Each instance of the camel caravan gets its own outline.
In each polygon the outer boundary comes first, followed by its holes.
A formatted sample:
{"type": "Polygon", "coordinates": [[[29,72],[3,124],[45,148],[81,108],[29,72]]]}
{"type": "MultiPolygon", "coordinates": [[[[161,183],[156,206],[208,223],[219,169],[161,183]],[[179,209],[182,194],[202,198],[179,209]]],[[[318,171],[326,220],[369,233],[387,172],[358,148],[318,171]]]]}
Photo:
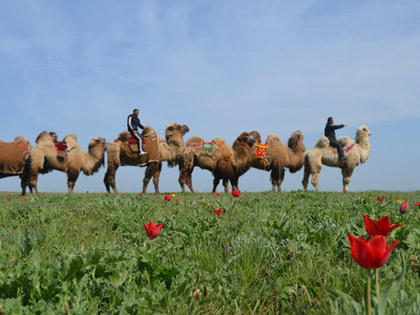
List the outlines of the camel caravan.
{"type": "Polygon", "coordinates": [[[259,131],[241,132],[231,146],[222,138],[215,138],[207,143],[203,138],[193,136],[184,142],[184,135],[190,131],[187,125],[172,123],[166,127],[164,139],[151,127],[143,127],[142,133],[135,136],[130,132],[121,132],[113,142],[106,142],[104,138],[96,137],[91,140],[86,151],[79,145],[77,138],[74,134],[67,134],[60,143],[55,132],[40,132],[33,147],[27,138],[21,136],[15,138],[13,142],[0,142],[0,177],[19,176],[21,181],[22,195],[26,194],[26,187],[31,192],[38,193],[37,182],[39,174],[46,174],[54,170],[60,171],[67,174],[68,193],[72,193],[80,173],[90,176],[96,173],[105,163],[105,155],[107,155],[107,169],[103,180],[107,192],[119,193],[116,186],[116,172],[120,166],[128,166],[145,167],[142,192],[146,193],[149,181],[153,178],[155,194],[159,194],[159,182],[163,162],[172,167],[179,166],[179,182],[182,192],[186,192],[186,185],[193,194],[192,174],[195,167],[211,171],[213,178],[212,190],[214,193],[221,179],[225,193],[229,192],[229,182],[233,190],[239,190],[239,178],[253,167],[270,173],[270,180],[273,191],[281,191],[286,169],[291,173],[295,173],[304,167],[304,173],[302,182],[303,188],[307,191],[309,176],[316,191],[320,191],[318,179],[322,165],[340,168],[342,172],[343,191],[347,193],[352,174],[356,166],[367,161],[370,154],[370,130],[364,125],[357,127],[355,141],[347,137],[342,137],[337,140],[343,149],[341,154],[336,147],[331,146],[330,138],[322,136],[313,148],[306,150],[302,132],[298,130],[292,133],[285,145],[276,134],[270,134],[263,144],[259,131]]]}

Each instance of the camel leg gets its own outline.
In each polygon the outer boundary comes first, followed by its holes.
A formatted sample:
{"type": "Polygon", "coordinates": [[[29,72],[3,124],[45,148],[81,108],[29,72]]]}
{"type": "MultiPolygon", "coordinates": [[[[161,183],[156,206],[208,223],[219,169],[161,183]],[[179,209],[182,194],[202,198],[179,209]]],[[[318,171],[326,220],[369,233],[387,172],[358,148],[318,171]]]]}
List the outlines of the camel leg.
{"type": "Polygon", "coordinates": [[[279,177],[276,184],[277,184],[277,189],[279,193],[281,191],[281,187],[282,183],[284,180],[285,173],[285,169],[282,167],[280,167],[279,170],[280,170],[279,177]]]}
{"type": "MultiPolygon", "coordinates": [[[[147,187],[150,180],[154,175],[157,170],[156,165],[157,167],[157,163],[153,162],[154,163],[150,163],[146,166],[145,175],[145,176],[143,180],[143,186],[142,193],[146,193],[147,191],[147,187]]],[[[156,195],[156,190],[155,193],[156,195]]]]}
{"type": "Polygon", "coordinates": [[[162,163],[158,163],[157,166],[156,170],[153,174],[153,181],[155,189],[155,195],[158,195],[159,193],[159,180],[162,167],[162,163]]]}
{"type": "Polygon", "coordinates": [[[37,195],[38,193],[37,185],[38,171],[33,169],[26,179],[22,179],[21,186],[22,184],[22,195],[25,195],[26,193],[26,186],[27,186],[32,194],[33,190],[34,190],[37,195]]]}
{"type": "Polygon", "coordinates": [[[69,194],[73,193],[74,187],[78,177],[79,177],[80,171],[80,170],[72,168],[69,168],[67,171],[67,178],[68,192],[69,194]]]}
{"type": "Polygon", "coordinates": [[[185,183],[193,194],[194,192],[194,191],[192,183],[192,173],[193,169],[189,170],[190,169],[182,169],[184,170],[180,170],[179,183],[181,187],[182,191],[182,193],[186,193],[185,187],[185,183]]]}
{"type": "Polygon", "coordinates": [[[302,184],[305,191],[307,190],[308,183],[310,174],[310,170],[308,167],[308,170],[305,164],[304,172],[304,176],[302,180],[302,184]]]}
{"type": "Polygon", "coordinates": [[[228,185],[229,181],[228,179],[223,179],[224,192],[227,193],[229,193],[228,185]]]}
{"type": "Polygon", "coordinates": [[[231,181],[231,185],[233,190],[239,190],[239,183],[238,185],[239,180],[238,176],[234,176],[230,181],[231,181]]]}
{"type": "Polygon", "coordinates": [[[116,165],[108,163],[108,167],[104,177],[104,182],[107,192],[110,193],[110,189],[111,187],[114,193],[118,193],[118,191],[116,187],[116,181],[115,179],[117,170],[119,166],[120,165],[116,165]]]}
{"type": "Polygon", "coordinates": [[[212,192],[215,193],[216,191],[216,189],[219,183],[220,179],[220,177],[216,176],[214,176],[213,184],[213,188],[212,192]]]}
{"type": "Polygon", "coordinates": [[[191,171],[188,175],[188,178],[186,179],[186,183],[191,192],[191,193],[195,193],[192,183],[192,169],[191,171]]]}
{"type": "Polygon", "coordinates": [[[318,192],[320,191],[318,183],[318,172],[312,172],[311,176],[312,176],[311,182],[316,191],[318,192]]]}
{"type": "Polygon", "coordinates": [[[277,183],[280,177],[280,167],[277,165],[276,165],[272,167],[272,170],[270,175],[270,179],[272,186],[272,190],[275,191],[276,191],[277,185],[277,183]]]}
{"type": "Polygon", "coordinates": [[[343,180],[342,178],[343,184],[343,192],[347,192],[348,190],[349,185],[354,168],[343,168],[342,171],[343,180]]]}

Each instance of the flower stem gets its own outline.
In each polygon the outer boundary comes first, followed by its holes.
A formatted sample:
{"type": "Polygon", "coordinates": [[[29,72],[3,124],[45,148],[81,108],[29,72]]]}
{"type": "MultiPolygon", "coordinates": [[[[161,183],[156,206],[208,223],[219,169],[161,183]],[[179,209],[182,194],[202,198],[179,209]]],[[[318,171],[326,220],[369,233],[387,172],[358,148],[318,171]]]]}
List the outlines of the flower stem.
{"type": "Polygon", "coordinates": [[[370,272],[371,271],[367,270],[367,274],[368,274],[367,278],[366,293],[366,313],[367,315],[371,315],[371,281],[370,272]]]}
{"type": "Polygon", "coordinates": [[[375,269],[376,279],[376,286],[375,284],[376,291],[377,303],[379,306],[380,294],[379,279],[379,275],[378,268],[375,269]]]}

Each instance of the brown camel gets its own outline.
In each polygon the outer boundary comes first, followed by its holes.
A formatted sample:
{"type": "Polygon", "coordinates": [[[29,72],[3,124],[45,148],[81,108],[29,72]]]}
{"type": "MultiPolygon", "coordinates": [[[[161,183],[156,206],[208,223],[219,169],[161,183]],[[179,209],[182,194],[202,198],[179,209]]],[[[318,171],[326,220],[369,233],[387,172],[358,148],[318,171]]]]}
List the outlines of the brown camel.
{"type": "Polygon", "coordinates": [[[74,134],[69,134],[63,139],[63,143],[67,150],[65,151],[58,151],[56,147],[56,137],[45,132],[39,135],[37,141],[37,146],[32,148],[29,152],[29,157],[27,161],[27,166],[25,166],[24,179],[22,186],[22,194],[25,194],[26,186],[38,193],[37,185],[38,173],[42,174],[47,173],[53,170],[58,170],[67,173],[67,177],[68,193],[72,193],[74,188],[75,183],[81,171],[86,175],[89,176],[97,172],[104,163],[104,156],[106,149],[106,142],[104,138],[98,137],[92,139],[88,146],[88,152],[84,151],[78,143],[77,138],[74,134]]]}
{"type": "MultiPolygon", "coordinates": [[[[269,135],[266,140],[267,148],[266,156],[262,158],[258,158],[256,154],[256,146],[254,146],[254,154],[253,167],[267,171],[271,171],[270,178],[272,185],[272,191],[276,190],[281,191],[281,186],[284,179],[285,172],[285,168],[288,168],[291,173],[295,173],[302,168],[304,159],[305,147],[303,141],[303,134],[299,131],[294,131],[288,141],[288,145],[287,146],[274,134],[269,135]]],[[[258,143],[262,142],[260,135],[256,130],[249,133],[257,139],[258,143]]]]}
{"type": "Polygon", "coordinates": [[[129,132],[122,132],[116,140],[108,145],[108,167],[104,179],[104,183],[108,193],[111,187],[115,194],[118,192],[115,179],[116,173],[119,166],[146,166],[145,175],[143,182],[143,188],[142,192],[146,193],[148,184],[152,176],[155,189],[155,194],[159,194],[159,179],[162,166],[162,162],[167,161],[169,167],[173,167],[179,163],[181,155],[184,150],[184,141],[183,137],[189,130],[188,126],[174,123],[166,127],[165,135],[166,141],[156,134],[155,130],[150,127],[144,127],[142,134],[143,140],[147,154],[140,156],[138,154],[138,146],[135,145],[134,149],[131,148],[130,141],[131,136],[129,132]]]}
{"type": "Polygon", "coordinates": [[[25,163],[25,153],[30,147],[30,143],[28,139],[22,136],[17,136],[19,137],[15,137],[14,142],[4,142],[0,141],[0,178],[3,178],[13,176],[20,176],[23,172],[24,167],[25,163]]]}
{"type": "Polygon", "coordinates": [[[370,139],[369,141],[370,131],[366,125],[358,126],[356,133],[356,139],[355,143],[348,137],[342,137],[338,140],[343,147],[348,149],[345,155],[347,159],[340,163],[338,159],[337,149],[333,148],[329,146],[329,141],[327,137],[321,137],[314,148],[309,149],[305,153],[304,161],[305,165],[304,170],[304,176],[302,183],[305,190],[307,189],[309,177],[312,176],[311,182],[315,189],[319,192],[318,179],[318,175],[323,164],[332,167],[338,167],[342,169],[343,192],[347,192],[353,171],[360,163],[365,163],[369,157],[370,153],[370,139]]]}
{"type": "Polygon", "coordinates": [[[211,152],[207,152],[202,149],[206,146],[203,139],[198,137],[193,137],[188,140],[186,145],[187,147],[180,163],[179,167],[180,169],[179,182],[183,193],[185,193],[185,183],[193,194],[194,192],[192,181],[192,173],[195,166],[211,171],[214,177],[213,184],[213,192],[215,192],[219,182],[222,178],[225,193],[228,193],[228,182],[231,181],[232,188],[238,189],[238,178],[248,170],[252,164],[252,147],[255,141],[247,132],[243,132],[236,139],[232,147],[225,143],[223,139],[219,138],[215,138],[212,142],[211,152]]]}

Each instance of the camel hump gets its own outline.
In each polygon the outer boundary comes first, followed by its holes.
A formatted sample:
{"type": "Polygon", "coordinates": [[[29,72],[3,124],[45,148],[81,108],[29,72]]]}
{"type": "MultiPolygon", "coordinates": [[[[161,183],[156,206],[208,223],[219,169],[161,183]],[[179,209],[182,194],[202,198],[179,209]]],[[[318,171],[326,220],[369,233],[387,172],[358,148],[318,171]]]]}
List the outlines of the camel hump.
{"type": "Polygon", "coordinates": [[[279,137],[275,134],[271,134],[267,137],[266,142],[267,143],[268,143],[276,141],[280,142],[280,141],[279,137]]]}
{"type": "Polygon", "coordinates": [[[322,149],[328,147],[329,145],[329,141],[327,137],[324,136],[320,138],[316,144],[315,147],[318,148],[322,149]]]}
{"type": "Polygon", "coordinates": [[[223,138],[217,138],[213,139],[213,141],[219,148],[225,145],[226,145],[226,143],[223,138]]]}
{"type": "Polygon", "coordinates": [[[122,132],[121,132],[118,137],[118,140],[123,141],[128,141],[131,137],[131,136],[130,132],[126,131],[122,132]]]}
{"type": "Polygon", "coordinates": [[[202,138],[198,137],[191,137],[191,138],[187,140],[186,145],[188,147],[200,147],[204,141],[202,138]]]}
{"type": "Polygon", "coordinates": [[[353,143],[352,139],[346,136],[345,136],[338,138],[338,142],[340,143],[343,148],[348,146],[352,144],[353,143]]]}
{"type": "Polygon", "coordinates": [[[22,136],[18,136],[14,138],[14,142],[21,144],[24,144],[29,145],[30,143],[28,139],[26,137],[22,136]]]}
{"type": "Polygon", "coordinates": [[[146,126],[143,130],[141,134],[141,136],[146,137],[152,136],[156,135],[156,133],[155,129],[149,126],[146,126]]]}
{"type": "Polygon", "coordinates": [[[63,141],[67,146],[68,147],[72,147],[78,145],[78,141],[76,135],[72,134],[69,134],[64,137],[63,141]]]}

